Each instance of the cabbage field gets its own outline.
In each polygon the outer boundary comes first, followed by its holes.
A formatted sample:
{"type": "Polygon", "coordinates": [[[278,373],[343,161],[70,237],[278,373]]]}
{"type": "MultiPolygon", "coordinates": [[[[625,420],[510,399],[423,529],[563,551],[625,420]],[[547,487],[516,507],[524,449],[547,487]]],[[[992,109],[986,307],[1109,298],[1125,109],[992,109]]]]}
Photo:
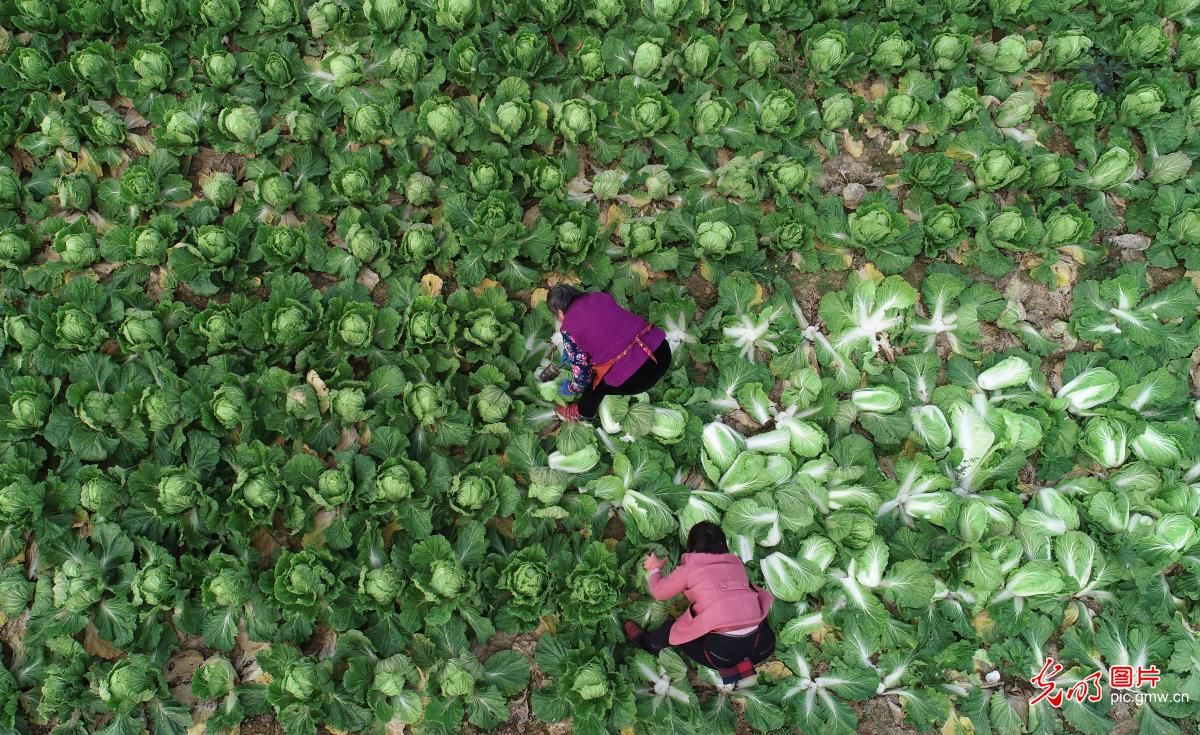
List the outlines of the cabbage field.
{"type": "Polygon", "coordinates": [[[311,735],[868,733],[1166,735],[1198,732],[1200,700],[1200,0],[0,0],[0,735],[311,735]],[[654,656],[625,643],[622,621],[655,626],[683,607],[650,599],[641,562],[650,550],[676,558],[688,530],[700,520],[720,522],[754,582],[773,591],[777,655],[736,689],[669,650],[654,656]],[[606,290],[668,331],[674,367],[648,395],[608,398],[594,424],[556,420],[557,327],[545,303],[548,286],[606,290]],[[1109,670],[1127,666],[1158,673],[1122,691],[1109,670]]]}

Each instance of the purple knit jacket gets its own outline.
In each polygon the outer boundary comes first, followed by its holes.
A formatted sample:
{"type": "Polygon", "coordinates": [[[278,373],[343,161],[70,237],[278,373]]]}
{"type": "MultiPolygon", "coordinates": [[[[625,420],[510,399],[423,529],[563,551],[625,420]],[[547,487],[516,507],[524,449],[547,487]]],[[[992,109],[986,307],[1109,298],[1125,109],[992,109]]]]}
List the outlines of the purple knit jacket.
{"type": "MultiPolygon", "coordinates": [[[[561,330],[569,334],[579,348],[589,355],[593,365],[600,365],[618,356],[648,323],[645,319],[621,307],[609,293],[593,292],[577,297],[567,309],[561,330]]],[[[649,358],[641,348],[634,346],[624,357],[610,368],[603,381],[612,386],[618,386],[628,380],[649,358]]],[[[642,342],[652,351],[656,350],[667,337],[659,327],[654,327],[642,337],[642,342]]]]}

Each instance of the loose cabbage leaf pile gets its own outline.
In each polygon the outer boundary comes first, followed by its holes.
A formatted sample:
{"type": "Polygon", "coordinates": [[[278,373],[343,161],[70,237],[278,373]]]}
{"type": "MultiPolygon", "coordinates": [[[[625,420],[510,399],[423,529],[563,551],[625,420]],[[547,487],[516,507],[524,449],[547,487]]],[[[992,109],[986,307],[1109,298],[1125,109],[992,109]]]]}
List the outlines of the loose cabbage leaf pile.
{"type": "Polygon", "coordinates": [[[1178,733],[1200,716],[1200,446],[1197,351],[1200,340],[1200,7],[1195,0],[844,0],[0,0],[0,733],[228,733],[272,717],[287,735],[339,732],[442,734],[493,729],[528,718],[600,733],[854,732],[876,711],[919,731],[1022,733],[1178,733]],[[653,656],[626,645],[621,620],[654,627],[679,611],[649,598],[639,560],[649,551],[673,555],[698,521],[719,522],[755,582],[774,592],[778,654],[753,685],[730,688],[670,650],[653,656]],[[667,331],[673,367],[649,394],[606,399],[595,425],[556,425],[556,386],[537,377],[557,358],[544,287],[561,281],[609,291],[667,331]],[[1029,705],[1029,681],[1053,657],[1066,687],[1112,665],[1157,665],[1159,701],[1029,705]]]}

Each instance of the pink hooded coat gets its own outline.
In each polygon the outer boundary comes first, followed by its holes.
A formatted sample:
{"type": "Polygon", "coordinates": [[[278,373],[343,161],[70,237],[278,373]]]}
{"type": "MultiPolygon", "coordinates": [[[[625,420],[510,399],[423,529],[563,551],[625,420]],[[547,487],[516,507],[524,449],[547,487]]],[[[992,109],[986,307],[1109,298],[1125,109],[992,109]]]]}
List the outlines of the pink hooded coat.
{"type": "Polygon", "coordinates": [[[698,638],[708,633],[756,626],[766,618],[774,599],[770,592],[750,584],[742,560],[734,554],[684,553],[681,558],[681,564],[665,577],[659,572],[649,574],[649,591],[656,600],[667,600],[682,592],[692,604],[671,628],[669,638],[670,645],[678,645],[698,638]]]}

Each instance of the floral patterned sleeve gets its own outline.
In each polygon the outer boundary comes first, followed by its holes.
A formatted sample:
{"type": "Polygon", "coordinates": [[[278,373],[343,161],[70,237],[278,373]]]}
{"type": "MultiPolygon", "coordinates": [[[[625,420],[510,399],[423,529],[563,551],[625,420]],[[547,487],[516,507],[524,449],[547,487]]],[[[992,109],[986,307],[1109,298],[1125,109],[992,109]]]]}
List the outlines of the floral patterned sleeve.
{"type": "Polygon", "coordinates": [[[564,355],[571,368],[572,376],[568,384],[568,388],[572,393],[581,394],[591,385],[593,374],[590,356],[579,348],[567,332],[562,332],[564,355]]]}

